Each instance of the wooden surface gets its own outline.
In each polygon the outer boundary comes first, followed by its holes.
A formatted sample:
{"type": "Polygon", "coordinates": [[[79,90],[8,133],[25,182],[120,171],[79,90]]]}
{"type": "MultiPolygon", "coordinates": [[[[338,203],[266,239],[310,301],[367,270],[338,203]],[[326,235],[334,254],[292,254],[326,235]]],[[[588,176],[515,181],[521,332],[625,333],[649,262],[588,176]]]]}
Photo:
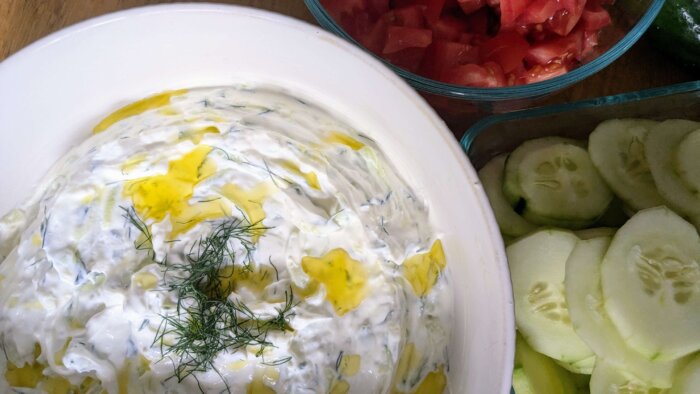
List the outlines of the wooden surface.
{"type": "MultiPolygon", "coordinates": [[[[0,0],[0,61],[43,36],[67,26],[94,16],[141,5],[172,2],[153,0],[0,0]]],[[[564,102],[660,86],[696,79],[699,77],[674,65],[652,47],[647,39],[643,38],[633,48],[610,66],[597,74],[549,98],[547,103],[564,102]]],[[[226,3],[253,6],[286,14],[312,23],[316,23],[312,16],[306,8],[302,0],[233,0],[219,2],[226,3]]]]}

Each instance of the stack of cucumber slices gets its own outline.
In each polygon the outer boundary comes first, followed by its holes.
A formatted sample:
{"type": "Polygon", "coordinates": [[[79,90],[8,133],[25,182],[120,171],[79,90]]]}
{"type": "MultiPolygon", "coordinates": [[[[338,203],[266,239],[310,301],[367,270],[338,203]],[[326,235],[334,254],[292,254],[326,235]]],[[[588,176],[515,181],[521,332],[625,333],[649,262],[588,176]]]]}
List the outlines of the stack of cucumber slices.
{"type": "Polygon", "coordinates": [[[508,155],[496,156],[479,173],[505,241],[513,288],[518,333],[513,385],[516,394],[590,393],[595,394],[700,394],[700,238],[696,226],[700,225],[700,123],[684,120],[653,121],[640,119],[615,119],[601,123],[586,142],[557,137],[542,138],[525,142],[508,155]]]}

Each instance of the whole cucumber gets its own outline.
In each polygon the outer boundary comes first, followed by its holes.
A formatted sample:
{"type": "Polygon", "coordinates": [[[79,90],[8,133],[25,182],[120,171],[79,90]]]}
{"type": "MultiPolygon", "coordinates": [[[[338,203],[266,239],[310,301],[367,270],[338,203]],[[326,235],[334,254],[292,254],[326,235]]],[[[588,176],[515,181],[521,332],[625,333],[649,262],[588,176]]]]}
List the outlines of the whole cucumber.
{"type": "Polygon", "coordinates": [[[653,41],[656,46],[696,72],[700,72],[700,0],[667,0],[649,31],[653,41]]]}

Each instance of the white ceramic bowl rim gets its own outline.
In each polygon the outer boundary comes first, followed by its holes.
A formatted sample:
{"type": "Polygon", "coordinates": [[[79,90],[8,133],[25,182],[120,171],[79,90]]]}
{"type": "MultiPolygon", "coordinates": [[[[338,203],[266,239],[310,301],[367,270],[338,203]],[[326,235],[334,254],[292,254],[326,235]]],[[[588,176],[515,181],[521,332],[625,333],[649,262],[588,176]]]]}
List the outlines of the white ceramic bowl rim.
{"type": "Polygon", "coordinates": [[[164,89],[220,85],[244,81],[271,83],[321,102],[338,114],[351,115],[353,127],[373,129],[380,145],[409,182],[430,202],[435,224],[449,223],[445,241],[448,256],[457,256],[468,261],[450,268],[459,311],[455,325],[457,333],[451,361],[451,382],[456,382],[452,392],[509,393],[514,344],[514,325],[510,281],[501,238],[478,177],[452,135],[430,107],[400,77],[355,46],[323,30],[288,17],[246,7],[208,4],[170,4],[137,8],[109,14],[73,25],[33,43],[0,63],[0,179],[0,215],[27,198],[36,183],[58,158],[82,139],[100,117],[127,102],[164,89]],[[358,95],[358,84],[374,90],[358,95]],[[472,275],[466,279],[454,276],[456,271],[472,275]],[[131,62],[114,53],[133,55],[131,62]],[[249,57],[234,58],[238,52],[254,55],[249,57]],[[396,106],[382,102],[388,96],[396,106]],[[329,67],[311,61],[315,56],[316,62],[329,62],[329,67]],[[222,36],[245,39],[226,41],[222,36]],[[261,59],[280,61],[277,66],[261,59]]]}

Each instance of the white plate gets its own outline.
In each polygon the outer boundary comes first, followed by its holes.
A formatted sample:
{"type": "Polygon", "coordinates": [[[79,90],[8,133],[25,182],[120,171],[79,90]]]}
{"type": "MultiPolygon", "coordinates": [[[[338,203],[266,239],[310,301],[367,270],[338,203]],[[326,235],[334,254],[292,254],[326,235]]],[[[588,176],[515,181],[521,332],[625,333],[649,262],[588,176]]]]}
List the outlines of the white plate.
{"type": "Polygon", "coordinates": [[[514,346],[514,323],[510,283],[502,242],[478,178],[450,132],[430,108],[408,85],[377,61],[343,40],[305,23],[268,12],[234,6],[189,4],[157,6],[128,10],[83,22],[38,41],[0,64],[0,215],[24,200],[50,166],[72,146],[89,136],[91,128],[101,117],[124,104],[160,91],[188,87],[223,85],[244,81],[278,84],[303,97],[310,98],[340,115],[356,128],[376,139],[409,183],[429,202],[433,223],[443,233],[456,300],[450,378],[452,393],[508,393],[514,346]]]}

